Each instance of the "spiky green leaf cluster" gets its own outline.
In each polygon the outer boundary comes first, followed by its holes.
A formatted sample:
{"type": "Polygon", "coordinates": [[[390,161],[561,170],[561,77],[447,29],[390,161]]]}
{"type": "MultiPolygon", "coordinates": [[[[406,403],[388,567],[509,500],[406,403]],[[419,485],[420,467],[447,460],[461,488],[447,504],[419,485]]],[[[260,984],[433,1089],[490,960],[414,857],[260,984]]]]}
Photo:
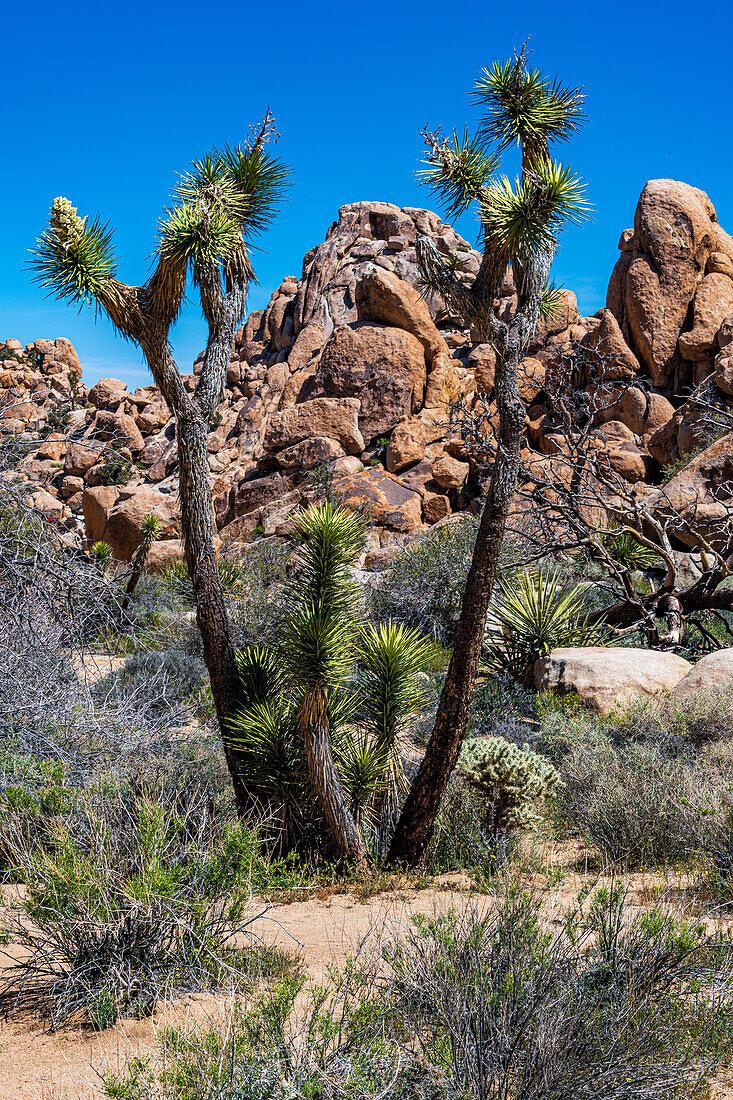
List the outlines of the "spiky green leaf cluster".
{"type": "MultiPolygon", "coordinates": [[[[452,219],[462,214],[475,202],[478,207],[485,255],[522,267],[537,250],[551,252],[563,227],[588,215],[583,185],[569,168],[551,160],[550,145],[568,139],[584,121],[582,92],[527,66],[524,49],[520,55],[484,70],[471,93],[483,112],[476,134],[455,132],[451,140],[439,140],[438,133],[423,132],[428,146],[427,167],[418,173],[420,181],[428,186],[452,219]],[[496,177],[502,151],[515,143],[522,148],[522,174],[513,182],[505,175],[496,177]]],[[[450,287],[456,283],[446,262],[420,265],[426,289],[450,296],[450,287]]]]}
{"type": "Polygon", "coordinates": [[[504,175],[483,190],[480,199],[481,218],[487,247],[496,252],[507,252],[510,257],[519,256],[554,245],[560,230],[568,223],[579,223],[587,216],[588,206],[584,197],[584,186],[569,168],[553,161],[515,179],[514,184],[504,175]]]}
{"type": "Polygon", "coordinates": [[[76,209],[67,198],[57,197],[53,203],[47,228],[38,239],[29,264],[34,278],[48,293],[68,302],[81,306],[95,303],[115,277],[117,262],[113,249],[111,230],[96,217],[90,223],[88,218],[79,217],[76,209]]]}
{"type": "Polygon", "coordinates": [[[540,318],[546,322],[551,323],[559,317],[563,302],[562,291],[563,287],[557,284],[554,280],[550,279],[543,285],[540,306],[540,318]]]}
{"type": "Polygon", "coordinates": [[[258,144],[231,146],[213,150],[194,163],[175,191],[176,202],[161,222],[159,233],[159,254],[175,263],[191,265],[195,274],[212,264],[222,264],[225,269],[235,263],[249,268],[246,249],[247,243],[266,228],[277,212],[289,184],[289,170],[284,163],[266,153],[258,144]]]}
{"type": "Polygon", "coordinates": [[[559,780],[559,774],[548,760],[526,748],[522,748],[500,737],[468,739],[463,746],[456,766],[467,782],[479,793],[486,806],[487,824],[492,832],[504,832],[511,829],[524,829],[532,826],[539,820],[542,803],[551,795],[559,780]]]}
{"type": "Polygon", "coordinates": [[[658,553],[651,547],[644,545],[629,531],[611,531],[602,533],[601,538],[604,547],[613,560],[628,569],[642,571],[659,566],[661,560],[658,553]]]}
{"type": "Polygon", "coordinates": [[[417,678],[416,671],[430,661],[435,652],[435,645],[416,630],[389,623],[365,628],[359,647],[360,672],[359,685],[362,713],[380,741],[387,745],[392,745],[408,724],[410,715],[424,704],[426,696],[424,681],[417,678]]]}
{"type": "Polygon", "coordinates": [[[583,95],[581,89],[563,85],[557,78],[551,79],[537,69],[527,69],[522,57],[494,63],[491,67],[484,69],[471,94],[475,102],[486,110],[479,127],[479,136],[488,143],[492,143],[500,151],[514,144],[535,145],[568,140],[580,127],[586,118],[583,108],[583,95]]]}
{"type": "Polygon", "coordinates": [[[454,219],[463,214],[480,195],[482,190],[498,167],[498,157],[488,150],[484,142],[465,128],[462,137],[454,130],[453,139],[438,143],[429,152],[424,161],[427,167],[418,171],[417,176],[419,182],[429,187],[431,193],[445,209],[448,218],[454,219]]]}
{"type": "Polygon", "coordinates": [[[535,571],[512,575],[502,580],[489,610],[483,652],[485,668],[492,673],[507,673],[520,683],[529,686],[533,683],[534,665],[538,658],[557,647],[601,644],[604,631],[589,622],[585,594],[582,586],[577,584],[563,584],[559,576],[535,571]]]}

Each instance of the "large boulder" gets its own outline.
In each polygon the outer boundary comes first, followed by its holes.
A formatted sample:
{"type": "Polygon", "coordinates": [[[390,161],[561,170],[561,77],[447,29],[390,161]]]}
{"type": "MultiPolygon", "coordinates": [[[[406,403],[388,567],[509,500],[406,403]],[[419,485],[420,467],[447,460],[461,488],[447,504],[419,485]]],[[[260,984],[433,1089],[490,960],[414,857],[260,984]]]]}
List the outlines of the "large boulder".
{"type": "Polygon", "coordinates": [[[339,398],[359,398],[361,405],[358,428],[367,441],[388,432],[402,419],[419,410],[423,402],[426,378],[425,353],[417,337],[401,329],[368,323],[336,327],[326,346],[312,380],[310,397],[339,398]]]}
{"type": "Polygon", "coordinates": [[[602,715],[627,707],[640,696],[651,696],[660,692],[671,691],[693,669],[691,663],[673,653],[628,648],[584,647],[556,648],[535,663],[534,678],[536,690],[551,690],[561,695],[574,694],[590,709],[602,715]]]}
{"type": "Polygon", "coordinates": [[[115,412],[101,408],[95,416],[94,425],[94,434],[99,440],[114,442],[127,447],[134,453],[140,453],[145,448],[145,441],[134,419],[130,416],[119,411],[115,412]]]}
{"type": "Polygon", "coordinates": [[[638,360],[626,343],[617,320],[610,309],[600,310],[600,322],[590,330],[581,343],[589,359],[593,364],[600,378],[605,382],[630,379],[638,375],[640,368],[638,360]]]}
{"type": "Polygon", "coordinates": [[[82,501],[82,508],[85,520],[87,540],[90,544],[101,539],[109,543],[112,548],[114,559],[129,563],[140,542],[143,521],[148,514],[155,514],[161,522],[160,540],[181,538],[180,507],[176,496],[144,488],[122,489],[111,485],[85,489],[82,501]]]}
{"type": "Polygon", "coordinates": [[[672,692],[672,699],[676,702],[684,702],[691,696],[698,693],[713,694],[733,688],[733,648],[727,648],[709,654],[700,659],[692,668],[677,684],[672,692]]]}
{"type": "Polygon", "coordinates": [[[397,425],[391,435],[386,454],[386,465],[389,472],[398,473],[422,460],[425,449],[425,438],[422,422],[416,418],[412,418],[397,425]]]}
{"type": "Polygon", "coordinates": [[[87,395],[89,402],[96,408],[113,410],[117,409],[122,402],[131,395],[127,392],[127,384],[117,378],[102,378],[92,386],[87,395]]]}
{"type": "Polygon", "coordinates": [[[671,533],[682,543],[693,548],[698,545],[696,536],[701,535],[717,550],[729,554],[733,545],[733,528],[728,511],[733,503],[733,433],[729,433],[697,455],[657,493],[648,497],[645,506],[668,524],[671,533]]]}
{"type": "Polygon", "coordinates": [[[427,363],[431,364],[436,354],[448,352],[447,345],[435,326],[424,298],[411,284],[399,278],[391,272],[376,266],[356,284],[356,303],[360,320],[376,322],[405,330],[417,338],[424,350],[427,363]]]}
{"type": "Polygon", "coordinates": [[[725,317],[733,311],[733,280],[726,274],[715,272],[704,276],[696,292],[693,305],[694,324],[691,331],[682,333],[679,338],[679,348],[683,358],[694,361],[700,361],[711,355],[716,347],[716,337],[725,317]]]}
{"type": "Polygon", "coordinates": [[[336,440],[349,454],[358,454],[364,450],[364,440],[359,428],[360,400],[352,397],[337,399],[333,397],[317,397],[273,414],[269,420],[265,434],[264,445],[269,450],[288,448],[307,439],[318,436],[336,440]]]}
{"type": "Polygon", "coordinates": [[[662,387],[672,380],[678,355],[677,343],[685,324],[689,308],[712,252],[733,256],[733,242],[718,224],[714,207],[705,193],[684,183],[662,179],[649,181],[643,189],[636,211],[632,239],[622,239],[623,250],[609,282],[607,306],[615,316],[626,340],[647,369],[653,384],[662,387]]]}
{"type": "Polygon", "coordinates": [[[363,507],[367,509],[373,523],[404,533],[412,533],[420,527],[422,518],[422,500],[419,493],[408,488],[399,478],[379,468],[370,468],[355,474],[336,479],[333,484],[333,490],[347,507],[357,509],[363,507]]]}

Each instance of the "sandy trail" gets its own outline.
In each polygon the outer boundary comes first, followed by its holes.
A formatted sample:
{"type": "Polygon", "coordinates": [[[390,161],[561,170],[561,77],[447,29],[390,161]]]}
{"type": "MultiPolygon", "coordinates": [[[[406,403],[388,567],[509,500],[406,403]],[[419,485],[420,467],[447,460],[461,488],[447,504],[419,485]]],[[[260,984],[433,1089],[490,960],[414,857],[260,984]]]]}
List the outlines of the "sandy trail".
{"type": "MultiPolygon", "coordinates": [[[[53,1034],[38,1034],[38,1022],[19,1019],[0,1025],[0,1100],[91,1100],[101,1095],[101,1074],[120,1070],[131,1057],[154,1055],[158,1030],[165,1025],[218,1019],[228,1003],[225,996],[198,993],[161,1006],[152,1019],[122,1021],[101,1033],[76,1028],[53,1034]]],[[[322,981],[330,964],[338,963],[365,941],[390,940],[406,929],[414,914],[435,915],[451,910],[462,913],[469,905],[484,908],[492,905],[492,897],[467,893],[462,876],[446,876],[440,885],[421,890],[409,890],[377,895],[362,902],[352,894],[335,894],[325,899],[311,898],[286,904],[271,904],[255,897],[249,913],[263,915],[252,928],[263,941],[302,955],[311,981],[322,981]]],[[[579,892],[590,883],[608,884],[609,879],[568,869],[558,885],[544,887],[544,911],[549,922],[557,921],[576,904],[579,892]]],[[[646,873],[627,877],[628,903],[634,908],[648,907],[656,890],[680,891],[685,884],[679,876],[646,873]]],[[[733,1100],[733,1088],[725,1076],[713,1092],[713,1100],[733,1100]]],[[[7,903],[17,900],[17,891],[6,889],[7,903]]]]}

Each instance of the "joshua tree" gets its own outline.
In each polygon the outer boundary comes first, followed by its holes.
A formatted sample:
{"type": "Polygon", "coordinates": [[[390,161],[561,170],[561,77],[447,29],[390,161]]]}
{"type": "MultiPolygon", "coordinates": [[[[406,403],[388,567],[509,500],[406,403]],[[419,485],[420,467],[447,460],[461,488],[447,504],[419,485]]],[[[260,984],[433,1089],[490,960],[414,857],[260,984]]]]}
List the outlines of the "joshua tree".
{"type": "MultiPolygon", "coordinates": [[[[226,732],[228,717],[240,702],[240,685],[223,592],[216,565],[208,472],[207,435],[221,398],[235,333],[244,313],[249,282],[253,277],[248,248],[252,238],[271,223],[288,182],[288,167],[265,152],[267,143],[277,137],[270,111],[242,145],[215,149],[193,164],[175,191],[172,205],[161,218],[153,272],[142,286],[130,286],[117,279],[111,232],[99,219],[80,218],[68,198],[54,200],[48,227],[37,242],[32,263],[38,280],[51,294],[78,306],[91,305],[105,313],[120,334],[140,346],[157,385],[176,418],[182,522],[186,558],[192,582],[207,667],[222,734],[226,732]],[[187,390],[169,345],[169,331],[178,317],[189,277],[197,290],[208,327],[208,340],[199,377],[193,392],[187,390]]],[[[233,754],[227,749],[227,759],[239,806],[244,806],[244,793],[233,754]]]]}
{"type": "Polygon", "coordinates": [[[499,417],[498,440],[450,662],[432,736],[400,817],[389,854],[391,860],[415,865],[423,856],[444,792],[464,739],[479,662],[489,602],[492,593],[508,514],[517,484],[525,411],[518,391],[518,368],[542,310],[552,305],[548,279],[560,229],[584,215],[583,186],[568,168],[550,158],[550,144],[570,138],[583,119],[581,92],[528,67],[525,48],[517,56],[483,71],[473,90],[473,99],[485,110],[476,135],[454,133],[453,140],[442,140],[438,131],[423,130],[428,151],[422,179],[447,206],[449,216],[458,216],[475,203],[481,229],[482,262],[472,285],[465,285],[456,275],[456,266],[440,255],[431,239],[418,238],[417,252],[425,287],[441,296],[473,329],[478,340],[492,343],[496,352],[495,394],[499,417]],[[494,304],[509,266],[512,271],[518,304],[510,317],[499,317],[494,304]],[[521,173],[513,184],[507,176],[495,176],[502,152],[516,145],[521,150],[521,173]]]}

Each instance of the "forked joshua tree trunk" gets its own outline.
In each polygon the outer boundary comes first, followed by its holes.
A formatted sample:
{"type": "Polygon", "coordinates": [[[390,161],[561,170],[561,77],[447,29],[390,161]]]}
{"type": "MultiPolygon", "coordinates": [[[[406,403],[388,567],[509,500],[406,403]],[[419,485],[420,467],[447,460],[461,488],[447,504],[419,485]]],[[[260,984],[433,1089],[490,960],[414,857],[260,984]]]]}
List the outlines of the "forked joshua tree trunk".
{"type": "Polygon", "coordinates": [[[455,136],[451,143],[424,129],[428,153],[425,180],[449,205],[451,214],[460,214],[475,200],[483,230],[483,261],[472,285],[467,288],[430,242],[418,242],[418,258],[426,288],[439,292],[476,331],[480,339],[493,342],[497,353],[495,387],[499,426],[496,454],[475,544],[453,650],[430,741],[400,816],[388,855],[389,861],[416,865],[422,860],[452,771],[466,733],[478,669],[488,609],[496,577],[509,511],[519,477],[521,442],[525,413],[518,389],[518,369],[538,320],[556,243],[555,234],[564,222],[577,216],[583,205],[578,181],[549,157],[548,142],[568,137],[580,119],[581,94],[526,68],[525,50],[512,60],[485,70],[473,93],[489,109],[475,138],[455,136]],[[513,186],[506,177],[491,180],[501,151],[513,143],[522,147],[522,175],[513,186]],[[507,265],[512,267],[517,297],[515,313],[507,322],[495,315],[494,304],[507,265]],[[492,152],[485,142],[495,143],[492,152]]]}
{"type": "Polygon", "coordinates": [[[288,167],[264,153],[264,145],[277,137],[269,110],[260,126],[251,128],[251,138],[240,147],[215,150],[195,164],[176,189],[174,202],[161,223],[156,266],[148,282],[141,286],[130,286],[118,281],[110,231],[98,220],[81,219],[68,199],[55,199],[47,229],[38,240],[33,263],[39,281],[55,295],[76,304],[95,304],[105,312],[117,330],[141,347],[155,381],[176,420],[182,531],[206,662],[237,805],[241,811],[249,802],[229,739],[229,718],[240,703],[240,684],[224,595],[217,568],[209,480],[207,437],[213,417],[222,398],[228,362],[237,327],[244,313],[251,270],[247,248],[249,239],[270,223],[288,181],[288,167]],[[169,333],[179,313],[189,273],[197,287],[210,335],[195,391],[189,395],[170,350],[169,333]]]}

